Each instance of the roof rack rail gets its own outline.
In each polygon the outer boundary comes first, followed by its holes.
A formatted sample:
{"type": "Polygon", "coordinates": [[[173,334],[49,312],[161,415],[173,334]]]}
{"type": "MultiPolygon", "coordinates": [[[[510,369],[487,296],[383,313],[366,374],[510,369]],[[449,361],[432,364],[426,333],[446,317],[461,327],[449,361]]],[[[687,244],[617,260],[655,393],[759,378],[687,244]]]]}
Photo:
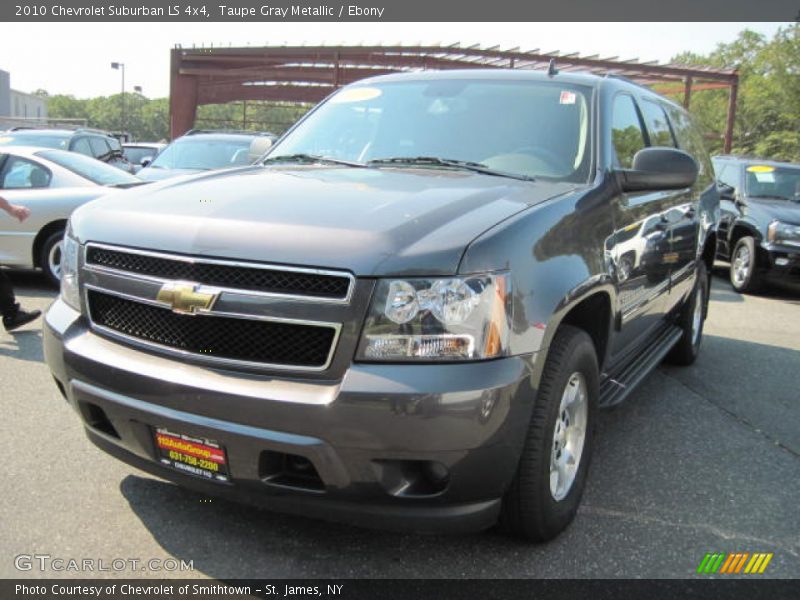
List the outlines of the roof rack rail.
{"type": "Polygon", "coordinates": [[[96,128],[84,127],[79,127],[75,129],[76,132],[100,134],[112,137],[110,133],[107,131],[96,128]]]}

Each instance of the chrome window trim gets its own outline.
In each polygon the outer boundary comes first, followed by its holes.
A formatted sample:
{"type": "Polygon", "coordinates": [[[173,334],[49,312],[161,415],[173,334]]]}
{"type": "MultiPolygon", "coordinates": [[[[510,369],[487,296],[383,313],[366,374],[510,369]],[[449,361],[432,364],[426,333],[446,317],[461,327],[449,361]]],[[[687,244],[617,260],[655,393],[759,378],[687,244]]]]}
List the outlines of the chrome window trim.
{"type": "Polygon", "coordinates": [[[279,364],[223,358],[187,351],[128,335],[94,322],[89,305],[88,294],[89,290],[116,296],[131,301],[166,309],[170,309],[170,305],[154,300],[146,299],[85,283],[83,287],[83,298],[89,323],[93,330],[101,332],[110,337],[124,341],[132,345],[155,350],[163,354],[188,358],[201,362],[231,367],[240,366],[261,369],[269,369],[289,371],[321,372],[328,369],[332,363],[341,333],[342,324],[338,323],[285,318],[204,310],[193,313],[198,316],[223,317],[330,328],[335,331],[325,363],[318,367],[279,364]]]}
{"type": "Polygon", "coordinates": [[[191,282],[200,285],[204,285],[223,292],[233,293],[244,296],[252,296],[285,299],[315,303],[350,304],[355,285],[355,277],[351,272],[299,267],[293,267],[263,263],[230,260],[181,255],[91,242],[84,244],[84,268],[90,271],[120,275],[135,279],[163,284],[175,280],[108,267],[87,262],[88,250],[93,247],[118,252],[142,255],[194,264],[206,264],[296,273],[337,277],[349,279],[348,288],[344,298],[332,298],[321,296],[303,295],[275,292],[268,292],[220,286],[215,286],[201,282],[191,282]]]}

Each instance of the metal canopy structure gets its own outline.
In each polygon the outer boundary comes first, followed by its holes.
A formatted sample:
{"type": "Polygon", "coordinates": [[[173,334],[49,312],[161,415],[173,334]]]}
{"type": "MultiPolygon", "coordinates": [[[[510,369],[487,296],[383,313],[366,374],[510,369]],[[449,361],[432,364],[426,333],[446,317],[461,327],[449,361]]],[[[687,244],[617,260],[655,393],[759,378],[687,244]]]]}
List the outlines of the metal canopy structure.
{"type": "Polygon", "coordinates": [[[544,70],[553,58],[561,72],[580,71],[603,75],[612,74],[628,78],[640,84],[654,87],[662,93],[683,94],[683,103],[688,108],[693,90],[729,89],[729,99],[724,144],[725,151],[730,153],[738,87],[738,71],[630,60],[620,60],[616,57],[585,56],[531,50],[467,47],[457,44],[449,46],[281,46],[232,48],[173,48],[171,55],[170,132],[173,139],[193,127],[198,105],[257,100],[315,104],[339,87],[370,76],[427,69],[504,68],[544,70]]]}

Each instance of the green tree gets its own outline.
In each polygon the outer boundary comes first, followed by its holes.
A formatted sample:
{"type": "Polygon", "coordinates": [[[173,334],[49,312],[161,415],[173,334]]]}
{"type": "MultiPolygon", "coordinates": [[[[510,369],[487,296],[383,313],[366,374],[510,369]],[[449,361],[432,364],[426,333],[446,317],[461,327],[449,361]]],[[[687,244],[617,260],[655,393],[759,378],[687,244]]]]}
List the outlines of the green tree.
{"type": "MultiPolygon", "coordinates": [[[[772,39],[748,30],[743,31],[734,42],[719,45],[711,54],[705,56],[687,52],[674,57],[673,62],[681,64],[703,64],[724,68],[738,68],[740,79],[733,143],[733,152],[765,158],[800,162],[800,24],[795,23],[779,29],[772,39]]],[[[691,111],[710,138],[709,146],[712,153],[723,150],[720,132],[724,131],[728,99],[728,90],[703,91],[692,96],[691,111]]]]}

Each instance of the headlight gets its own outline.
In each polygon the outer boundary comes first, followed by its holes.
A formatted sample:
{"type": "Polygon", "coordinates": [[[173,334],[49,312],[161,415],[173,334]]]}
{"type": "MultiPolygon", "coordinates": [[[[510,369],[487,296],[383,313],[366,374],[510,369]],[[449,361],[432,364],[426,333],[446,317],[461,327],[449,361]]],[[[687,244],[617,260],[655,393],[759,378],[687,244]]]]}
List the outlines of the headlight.
{"type": "Polygon", "coordinates": [[[782,242],[794,245],[800,245],[800,226],[781,222],[779,221],[772,221],[768,227],[768,231],[767,238],[769,242],[782,242]]]}
{"type": "Polygon", "coordinates": [[[511,319],[511,298],[510,281],[507,274],[487,274],[435,279],[390,279],[378,281],[357,353],[357,359],[367,361],[419,361],[488,359],[507,354],[511,319]]]}
{"type": "Polygon", "coordinates": [[[61,263],[61,296],[64,302],[76,310],[80,310],[80,298],[78,276],[78,268],[79,244],[71,235],[69,229],[64,237],[62,250],[61,263]]]}

